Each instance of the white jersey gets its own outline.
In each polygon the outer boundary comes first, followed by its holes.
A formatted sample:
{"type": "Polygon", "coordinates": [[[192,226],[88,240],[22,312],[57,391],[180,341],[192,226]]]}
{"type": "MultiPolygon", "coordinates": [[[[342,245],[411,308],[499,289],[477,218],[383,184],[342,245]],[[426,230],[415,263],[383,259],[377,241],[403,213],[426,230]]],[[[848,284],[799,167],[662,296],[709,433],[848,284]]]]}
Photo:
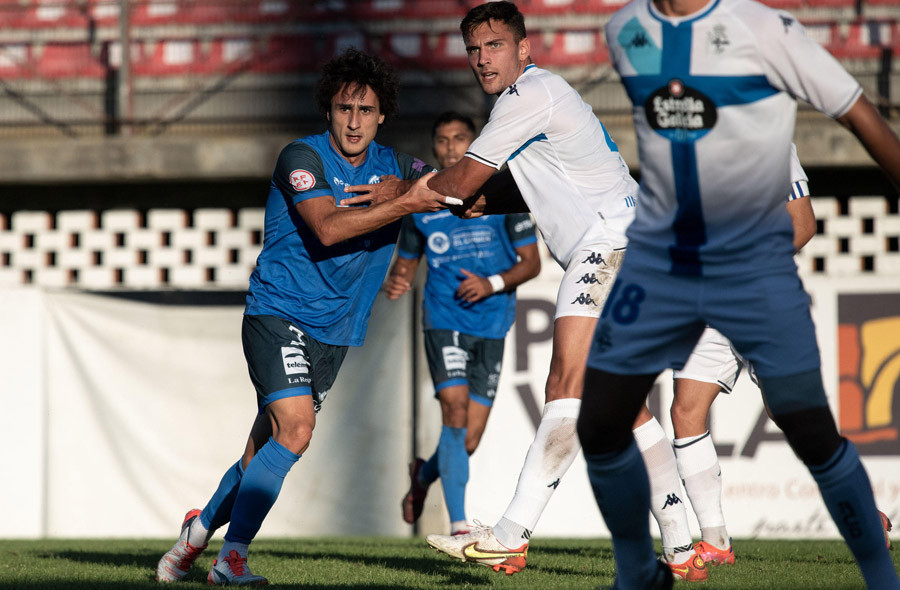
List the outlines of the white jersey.
{"type": "Polygon", "coordinates": [[[634,217],[637,186],[615,144],[592,110],[563,78],[530,64],[516,81],[497,100],[481,133],[470,146],[466,156],[499,170],[506,162],[551,254],[565,269],[575,252],[589,245],[608,251],[624,248],[627,242],[625,232],[634,217]]]}
{"type": "Polygon", "coordinates": [[[807,36],[795,17],[751,0],[711,0],[702,10],[683,18],[664,17],[649,0],[634,0],[614,14],[605,29],[613,60],[633,104],[642,181],[636,218],[629,230],[629,259],[643,267],[690,276],[713,276],[784,269],[793,265],[791,221],[784,207],[784,187],[789,185],[789,163],[797,97],[834,118],[845,114],[861,94],[860,86],[825,49],[807,36]]]}

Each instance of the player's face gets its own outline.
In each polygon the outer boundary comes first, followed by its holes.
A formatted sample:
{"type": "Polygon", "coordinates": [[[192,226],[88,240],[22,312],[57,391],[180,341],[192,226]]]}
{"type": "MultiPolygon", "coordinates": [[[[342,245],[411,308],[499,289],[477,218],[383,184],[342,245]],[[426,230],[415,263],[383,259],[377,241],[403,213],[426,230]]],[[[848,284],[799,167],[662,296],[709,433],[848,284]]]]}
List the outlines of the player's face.
{"type": "Polygon", "coordinates": [[[436,129],[433,140],[433,150],[440,169],[450,167],[461,159],[474,139],[474,133],[462,122],[457,120],[440,125],[436,129]]]}
{"type": "Polygon", "coordinates": [[[465,41],[469,64],[484,92],[488,94],[499,95],[515,82],[528,63],[530,52],[530,45],[527,38],[516,43],[512,32],[507,25],[493,19],[476,27],[465,41]]]}
{"type": "Polygon", "coordinates": [[[356,165],[364,161],[367,148],[374,139],[380,124],[384,122],[385,115],[381,113],[379,99],[370,86],[346,85],[332,97],[331,108],[327,116],[330,126],[331,141],[336,150],[351,164],[356,165]]]}

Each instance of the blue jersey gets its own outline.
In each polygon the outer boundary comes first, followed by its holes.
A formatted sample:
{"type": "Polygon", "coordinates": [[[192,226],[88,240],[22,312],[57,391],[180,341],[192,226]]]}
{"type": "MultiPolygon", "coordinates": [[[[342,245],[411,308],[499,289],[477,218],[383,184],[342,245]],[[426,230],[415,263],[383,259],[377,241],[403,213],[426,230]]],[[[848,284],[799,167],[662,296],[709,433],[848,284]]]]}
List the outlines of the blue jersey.
{"type": "Polygon", "coordinates": [[[641,173],[639,206],[628,232],[628,262],[686,276],[719,276],[740,273],[764,274],[794,268],[791,223],[784,206],[785,187],[789,186],[790,151],[797,97],[834,118],[844,115],[862,93],[859,85],[820,44],[809,38],[794,17],[751,0],[715,0],[696,13],[682,17],[664,16],[650,0],[634,0],[618,11],[607,24],[606,35],[612,59],[633,104],[641,173]]]}
{"type": "Polygon", "coordinates": [[[395,175],[404,179],[416,178],[433,169],[420,160],[373,142],[369,145],[365,161],[355,168],[334,149],[327,133],[297,139],[282,150],[271,181],[265,213],[264,244],[251,277],[245,313],[249,315],[274,315],[290,320],[315,339],[331,345],[360,346],[364,340],[370,312],[391,260],[400,225],[399,220],[372,232],[328,247],[323,245],[297,212],[295,205],[303,200],[320,197],[341,199],[344,186],[379,182],[380,175],[395,175]]]}
{"type": "Polygon", "coordinates": [[[465,220],[457,218],[448,211],[432,213],[418,213],[405,218],[397,255],[403,258],[418,259],[424,252],[428,265],[428,273],[425,287],[423,324],[425,328],[451,330],[483,338],[500,339],[504,338],[515,317],[515,292],[500,292],[474,303],[467,302],[455,294],[464,277],[461,268],[479,276],[486,277],[506,271],[518,262],[515,248],[536,242],[534,224],[528,214],[494,215],[465,220]]]}

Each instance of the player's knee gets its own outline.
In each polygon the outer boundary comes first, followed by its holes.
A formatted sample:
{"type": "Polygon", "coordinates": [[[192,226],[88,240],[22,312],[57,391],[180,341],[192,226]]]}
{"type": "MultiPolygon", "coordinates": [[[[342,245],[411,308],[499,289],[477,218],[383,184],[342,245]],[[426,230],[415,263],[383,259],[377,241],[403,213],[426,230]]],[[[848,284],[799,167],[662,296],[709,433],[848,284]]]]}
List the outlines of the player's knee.
{"type": "Polygon", "coordinates": [[[586,373],[580,413],[577,424],[577,430],[584,452],[593,454],[619,452],[627,448],[632,439],[632,426],[655,376],[650,376],[649,382],[646,376],[627,376],[617,375],[589,368],[586,373]]]}
{"type": "Polygon", "coordinates": [[[467,426],[468,412],[468,405],[465,400],[455,400],[451,401],[442,401],[442,413],[443,425],[455,428],[463,428],[467,426]]]}
{"type": "Polygon", "coordinates": [[[775,416],[775,422],[782,430],[795,454],[808,466],[815,466],[824,464],[836,453],[842,443],[842,439],[838,431],[832,415],[828,406],[806,409],[775,416]]]}
{"type": "Polygon", "coordinates": [[[304,422],[292,425],[288,428],[281,428],[275,438],[277,442],[295,454],[301,454],[306,451],[311,441],[313,430],[313,425],[304,422]]]}
{"type": "Polygon", "coordinates": [[[703,407],[682,402],[678,403],[674,400],[670,411],[670,415],[676,436],[691,436],[697,434],[701,434],[706,431],[706,422],[708,413],[703,407]]]}

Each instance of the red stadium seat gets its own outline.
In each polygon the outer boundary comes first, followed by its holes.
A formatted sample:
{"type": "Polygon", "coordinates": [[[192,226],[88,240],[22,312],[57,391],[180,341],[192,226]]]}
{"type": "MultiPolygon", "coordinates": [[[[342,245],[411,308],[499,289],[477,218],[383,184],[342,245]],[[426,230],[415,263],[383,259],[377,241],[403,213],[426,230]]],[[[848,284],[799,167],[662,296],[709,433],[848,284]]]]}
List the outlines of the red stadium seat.
{"type": "Polygon", "coordinates": [[[856,0],[806,0],[809,7],[838,7],[855,8],[856,0]]]}
{"type": "Polygon", "coordinates": [[[182,75],[191,73],[195,67],[198,54],[197,42],[193,40],[182,40],[162,39],[153,42],[149,41],[144,43],[138,59],[134,60],[132,70],[136,76],[159,76],[182,75]]]}
{"type": "Polygon", "coordinates": [[[145,0],[132,5],[129,21],[132,26],[157,26],[175,22],[178,17],[179,11],[179,6],[175,0],[145,0]]]}
{"type": "Polygon", "coordinates": [[[406,4],[403,0],[363,0],[356,3],[352,9],[354,19],[369,20],[392,19],[398,18],[403,15],[406,4]]]}
{"type": "Polygon", "coordinates": [[[874,59],[881,56],[883,47],[888,47],[891,43],[891,23],[874,21],[854,22],[846,27],[846,32],[840,44],[836,45],[831,51],[838,59],[874,59]]]}
{"type": "MultiPolygon", "coordinates": [[[[101,78],[105,75],[105,71],[98,58],[91,54],[90,46],[86,43],[45,44],[39,51],[39,56],[36,61],[36,75],[48,78],[67,78],[78,77],[101,78]]],[[[36,54],[38,52],[37,48],[33,48],[36,54]]]]}
{"type": "Polygon", "coordinates": [[[438,35],[431,40],[435,46],[423,56],[421,62],[423,66],[428,69],[455,70],[468,68],[468,59],[465,51],[465,47],[460,35],[458,32],[446,32],[438,35]]]}
{"type": "Polygon", "coordinates": [[[31,46],[23,43],[19,44],[4,44],[0,49],[0,78],[9,79],[30,78],[34,76],[34,67],[31,61],[31,46]]]}
{"type": "Polygon", "coordinates": [[[306,71],[313,71],[318,64],[318,56],[314,53],[315,45],[313,35],[283,35],[270,37],[260,48],[253,59],[251,71],[263,73],[276,73],[306,71]]]}
{"type": "Polygon", "coordinates": [[[548,44],[546,37],[543,33],[532,34],[532,57],[537,65],[543,67],[593,65],[609,62],[608,49],[599,31],[593,28],[585,30],[560,30],[550,33],[551,37],[548,44]]]}
{"type": "Polygon", "coordinates": [[[574,12],[576,4],[579,0],[524,0],[518,4],[522,12],[527,15],[553,15],[574,12]]]}
{"type": "Polygon", "coordinates": [[[180,5],[175,19],[177,23],[200,25],[218,24],[232,22],[240,8],[240,4],[227,0],[198,0],[193,2],[185,2],[180,5]]]}
{"type": "Polygon", "coordinates": [[[804,0],[759,0],[764,4],[772,8],[794,11],[804,6],[804,0]]]}
{"type": "Polygon", "coordinates": [[[842,41],[838,25],[835,21],[823,21],[821,22],[804,22],[803,25],[808,36],[812,39],[818,42],[824,47],[830,51],[834,48],[840,46],[842,41]]]}
{"type": "Polygon", "coordinates": [[[408,19],[429,19],[447,17],[463,17],[471,7],[481,3],[470,0],[407,0],[402,16],[408,19]]]}
{"type": "Polygon", "coordinates": [[[608,14],[614,12],[626,4],[629,0],[577,0],[575,7],[576,13],[589,14],[608,14]]]}

